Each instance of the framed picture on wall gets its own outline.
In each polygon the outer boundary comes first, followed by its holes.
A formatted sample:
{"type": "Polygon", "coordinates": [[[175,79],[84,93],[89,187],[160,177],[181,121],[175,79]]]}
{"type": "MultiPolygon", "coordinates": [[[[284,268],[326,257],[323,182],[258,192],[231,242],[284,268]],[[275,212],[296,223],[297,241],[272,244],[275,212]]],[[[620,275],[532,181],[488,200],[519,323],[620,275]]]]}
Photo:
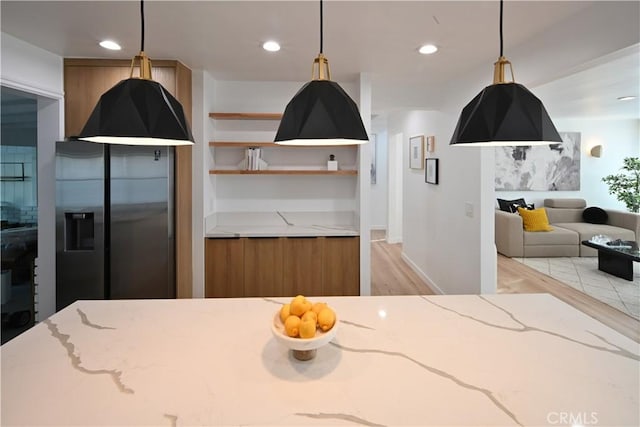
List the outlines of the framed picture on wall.
{"type": "Polygon", "coordinates": [[[371,153],[370,179],[370,184],[376,184],[376,179],[377,173],[376,166],[377,168],[376,161],[376,150],[377,152],[376,134],[372,134],[370,137],[371,153]]]}
{"type": "Polygon", "coordinates": [[[424,169],[424,138],[423,134],[418,136],[414,136],[409,138],[409,148],[410,152],[409,161],[409,165],[410,169],[424,169]]]}
{"type": "Polygon", "coordinates": [[[439,165],[438,158],[428,158],[426,159],[425,182],[428,183],[438,185],[438,167],[439,165]]]}
{"type": "Polygon", "coordinates": [[[427,148],[427,152],[431,153],[434,152],[435,148],[435,136],[427,136],[426,141],[427,148]]]}

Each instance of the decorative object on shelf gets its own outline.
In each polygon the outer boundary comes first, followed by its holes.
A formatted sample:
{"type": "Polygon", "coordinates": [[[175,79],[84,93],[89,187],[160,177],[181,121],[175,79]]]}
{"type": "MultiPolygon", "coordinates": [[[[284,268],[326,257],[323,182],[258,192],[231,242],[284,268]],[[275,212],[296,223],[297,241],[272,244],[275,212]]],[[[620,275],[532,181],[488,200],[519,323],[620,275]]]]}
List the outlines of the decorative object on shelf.
{"type": "Polygon", "coordinates": [[[314,61],[312,72],[312,81],[303,86],[287,105],[275,138],[276,143],[284,145],[349,145],[360,144],[368,142],[368,136],[363,124],[357,105],[339,85],[331,79],[328,60],[323,53],[323,1],[320,0],[320,52],[314,61]]]}
{"type": "Polygon", "coordinates": [[[496,147],[495,152],[495,191],[576,191],[580,190],[581,148],[581,132],[561,132],[562,143],[542,146],[522,146],[496,147]]]}
{"type": "Polygon", "coordinates": [[[435,136],[427,136],[426,141],[427,148],[427,152],[431,153],[434,152],[435,148],[435,136]]]}
{"type": "Polygon", "coordinates": [[[503,55],[503,0],[500,0],[500,56],[494,66],[494,75],[493,84],[486,87],[463,108],[449,145],[490,146],[537,145],[546,145],[562,141],[545,108],[541,101],[526,88],[522,85],[515,83],[513,71],[511,64],[503,55]],[[507,82],[505,78],[505,69],[508,64],[510,69],[511,81],[507,82]]]}
{"type": "Polygon", "coordinates": [[[600,158],[602,155],[602,149],[603,149],[602,145],[596,145],[590,149],[590,155],[593,157],[600,158]]]}
{"type": "MultiPolygon", "coordinates": [[[[208,146],[217,148],[212,152],[214,168],[209,170],[210,175],[283,175],[358,176],[357,161],[358,147],[354,145],[348,146],[301,146],[281,145],[274,142],[243,141],[231,136],[230,140],[220,141],[209,141],[208,146]],[[250,168],[248,160],[239,162],[248,148],[260,148],[256,169],[250,168]],[[333,160],[337,162],[336,158],[341,157],[341,163],[337,169],[331,170],[324,164],[328,161],[330,152],[336,156],[333,160]],[[265,149],[272,164],[268,165],[262,159],[262,155],[265,149]],[[310,153],[311,157],[304,156],[303,152],[310,153]],[[316,157],[317,162],[311,158],[316,157]]],[[[277,121],[283,116],[278,113],[225,112],[210,112],[209,117],[216,120],[235,121],[277,121]]]]}
{"type": "Polygon", "coordinates": [[[626,157],[623,162],[622,173],[615,175],[608,175],[601,180],[609,186],[609,193],[616,196],[617,200],[623,202],[629,212],[640,213],[640,157],[626,157]]]}
{"type": "Polygon", "coordinates": [[[428,183],[437,185],[439,182],[439,158],[426,158],[425,178],[425,182],[428,183]]]}
{"type": "Polygon", "coordinates": [[[338,163],[336,159],[335,161],[335,156],[334,154],[330,154],[329,159],[327,162],[327,170],[332,171],[337,171],[338,169],[338,163]]]}
{"type": "Polygon", "coordinates": [[[424,138],[423,134],[418,136],[410,137],[409,140],[409,165],[410,169],[424,169],[424,138]]]}
{"type": "Polygon", "coordinates": [[[139,54],[132,59],[130,77],[121,81],[102,95],[78,137],[80,139],[98,143],[161,146],[193,145],[193,138],[181,104],[159,83],[152,80],[151,62],[144,52],[144,1],[140,1],[141,27],[141,49],[139,54]],[[136,61],[139,61],[140,77],[134,79],[133,74],[136,61]]]}

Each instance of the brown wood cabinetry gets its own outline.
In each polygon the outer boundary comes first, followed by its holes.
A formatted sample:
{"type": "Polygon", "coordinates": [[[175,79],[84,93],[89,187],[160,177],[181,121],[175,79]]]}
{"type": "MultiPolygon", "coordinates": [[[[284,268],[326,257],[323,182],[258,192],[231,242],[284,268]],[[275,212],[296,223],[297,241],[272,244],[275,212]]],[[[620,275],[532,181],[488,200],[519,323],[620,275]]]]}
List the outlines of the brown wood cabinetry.
{"type": "Polygon", "coordinates": [[[269,296],[283,296],[283,242],[284,238],[275,237],[273,238],[246,238],[245,242],[244,259],[244,296],[248,297],[269,296]]]}
{"type": "MultiPolygon", "coordinates": [[[[64,62],[65,118],[65,137],[78,135],[102,94],[120,81],[130,77],[131,60],[91,59],[74,59],[66,58],[64,62]]],[[[192,149],[189,145],[175,148],[175,186],[176,294],[178,298],[190,298],[192,294],[192,179],[192,149]]],[[[181,63],[173,60],[153,60],[153,79],[162,84],[182,105],[187,119],[191,124],[192,110],[192,89],[191,70],[181,63]]],[[[137,68],[132,75],[139,76],[137,68]]]]}
{"type": "Polygon", "coordinates": [[[231,239],[205,239],[205,276],[207,281],[205,289],[205,297],[240,297],[244,296],[244,239],[236,238],[231,239]]]}
{"type": "Polygon", "coordinates": [[[208,238],[205,244],[205,297],[254,297],[291,296],[302,294],[306,296],[359,295],[359,237],[291,237],[220,239],[208,238]]]}
{"type": "Polygon", "coordinates": [[[291,237],[285,239],[284,252],[284,258],[283,291],[285,296],[294,296],[300,294],[307,296],[314,296],[323,295],[322,286],[322,250],[324,239],[315,237],[310,238],[298,237],[291,237]]]}
{"type": "Polygon", "coordinates": [[[328,296],[341,295],[359,295],[359,271],[360,267],[359,256],[359,238],[347,237],[326,237],[323,246],[323,260],[322,283],[323,294],[328,296]]]}

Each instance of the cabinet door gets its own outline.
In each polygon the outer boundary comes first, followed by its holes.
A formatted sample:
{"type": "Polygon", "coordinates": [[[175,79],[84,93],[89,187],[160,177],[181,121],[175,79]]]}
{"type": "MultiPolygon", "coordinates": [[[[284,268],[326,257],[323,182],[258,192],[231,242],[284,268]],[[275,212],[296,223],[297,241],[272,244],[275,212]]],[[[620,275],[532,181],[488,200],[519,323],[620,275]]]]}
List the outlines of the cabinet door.
{"type": "MultiPolygon", "coordinates": [[[[68,138],[79,134],[102,94],[119,82],[130,77],[130,60],[98,60],[66,59],[64,69],[65,107],[65,134],[68,138]]],[[[152,78],[164,86],[172,95],[176,96],[176,71],[175,66],[152,67],[152,78]]],[[[185,91],[181,91],[183,97],[188,95],[189,105],[184,107],[189,118],[190,116],[191,95],[185,91]]],[[[138,76],[140,71],[136,68],[133,75],[138,76]]],[[[190,85],[190,78],[186,79],[190,85]]]]}
{"type": "Polygon", "coordinates": [[[307,296],[318,296],[322,295],[322,246],[323,240],[316,237],[306,238],[294,237],[284,239],[283,291],[285,296],[294,296],[300,294],[307,296]]]}
{"type": "Polygon", "coordinates": [[[101,95],[121,80],[129,77],[129,71],[126,66],[118,67],[84,66],[65,66],[64,73],[65,101],[65,133],[66,137],[78,135],[84,126],[90,114],[95,107],[101,95]]]}
{"type": "Polygon", "coordinates": [[[205,240],[205,297],[240,297],[244,296],[244,239],[237,238],[233,239],[214,239],[210,238],[205,240]]]}
{"type": "Polygon", "coordinates": [[[252,297],[284,296],[283,289],[283,244],[284,238],[275,237],[273,238],[244,238],[244,296],[252,297]]]}
{"type": "Polygon", "coordinates": [[[360,286],[359,281],[359,272],[360,268],[359,257],[359,237],[324,237],[323,253],[322,290],[323,294],[327,296],[344,295],[359,295],[359,290],[360,286]]]}

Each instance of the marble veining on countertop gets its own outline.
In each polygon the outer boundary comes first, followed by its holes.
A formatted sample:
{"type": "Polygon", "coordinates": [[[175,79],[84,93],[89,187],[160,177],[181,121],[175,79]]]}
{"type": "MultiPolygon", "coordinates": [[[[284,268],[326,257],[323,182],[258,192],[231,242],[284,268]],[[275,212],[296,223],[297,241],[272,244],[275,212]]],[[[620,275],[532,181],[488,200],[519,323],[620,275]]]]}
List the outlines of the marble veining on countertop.
{"type": "Polygon", "coordinates": [[[309,362],[299,362],[271,336],[270,320],[286,298],[78,301],[2,347],[2,425],[216,425],[225,426],[308,425],[415,426],[598,425],[608,426],[639,425],[640,345],[547,294],[478,296],[324,297],[342,319],[336,337],[309,362]]]}
{"type": "Polygon", "coordinates": [[[355,224],[354,214],[350,212],[277,212],[226,212],[217,214],[217,224],[206,231],[205,238],[243,237],[312,236],[358,236],[359,232],[355,224]]]}

